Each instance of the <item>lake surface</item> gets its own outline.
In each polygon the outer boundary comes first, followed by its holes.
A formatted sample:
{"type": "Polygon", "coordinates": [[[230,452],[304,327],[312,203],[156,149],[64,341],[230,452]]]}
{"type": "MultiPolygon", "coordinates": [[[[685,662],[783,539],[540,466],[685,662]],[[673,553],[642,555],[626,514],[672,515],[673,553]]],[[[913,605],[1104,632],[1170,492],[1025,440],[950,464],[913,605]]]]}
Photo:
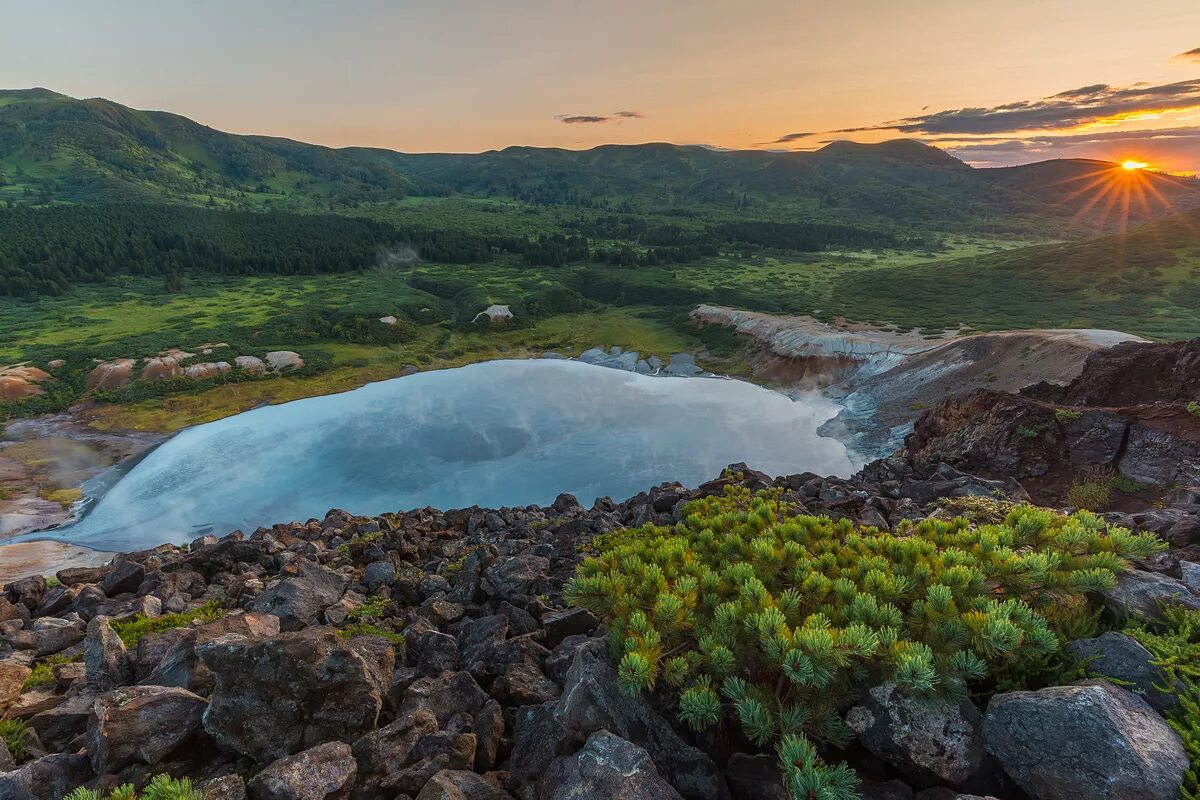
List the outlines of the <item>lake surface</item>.
{"type": "Polygon", "coordinates": [[[796,399],[736,380],[646,376],[570,361],[510,359],[382,381],[345,393],[268,406],[183,431],[147,455],[108,490],[79,522],[36,536],[60,539],[101,549],[125,551],[188,541],[209,530],[218,533],[322,516],[333,507],[373,515],[429,505],[437,507],[547,505],[561,492],[573,493],[587,506],[599,495],[623,500],[658,483],[676,480],[692,487],[717,475],[724,466],[741,460],[772,475],[806,471],[846,475],[856,468],[841,441],[817,435],[817,428],[837,413],[837,405],[814,394],[796,399]]]}

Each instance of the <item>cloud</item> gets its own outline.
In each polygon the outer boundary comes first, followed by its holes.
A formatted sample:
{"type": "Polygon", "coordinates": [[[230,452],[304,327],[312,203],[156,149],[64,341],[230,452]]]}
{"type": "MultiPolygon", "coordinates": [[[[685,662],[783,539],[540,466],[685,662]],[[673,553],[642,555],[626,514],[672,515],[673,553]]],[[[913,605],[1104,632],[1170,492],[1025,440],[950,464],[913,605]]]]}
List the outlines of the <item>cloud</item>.
{"type": "MultiPolygon", "coordinates": [[[[892,130],[912,134],[940,134],[983,135],[1027,131],[1060,130],[1100,123],[1113,123],[1141,116],[1200,107],[1200,78],[1161,85],[1136,84],[1125,87],[1096,84],[1069,90],[1035,101],[1023,101],[988,107],[973,107],[939,111],[872,126],[872,130],[892,130]]],[[[843,130],[837,133],[860,132],[860,128],[843,130]]]]}
{"type": "Polygon", "coordinates": [[[554,117],[565,124],[599,124],[626,119],[642,119],[645,115],[639,111],[626,110],[614,112],[610,115],[594,115],[590,114],[572,115],[561,114],[554,117]]]}
{"type": "MultiPolygon", "coordinates": [[[[821,133],[839,135],[872,132],[893,131],[903,134],[927,136],[976,136],[1015,135],[1023,132],[1060,131],[1067,133],[1088,125],[1113,124],[1171,112],[1200,109],[1200,78],[1159,85],[1141,83],[1120,87],[1103,84],[1093,84],[1067,90],[1038,100],[1013,102],[989,107],[970,107],[937,111],[867,126],[841,128],[821,133]]],[[[791,133],[772,141],[767,144],[787,143],[819,134],[809,133],[791,133]]]]}
{"type": "Polygon", "coordinates": [[[605,123],[611,120],[609,116],[595,115],[557,115],[556,119],[567,124],[590,124],[605,123]]]}
{"type": "Polygon", "coordinates": [[[803,139],[818,135],[816,132],[797,132],[783,135],[777,139],[762,144],[775,144],[786,143],[803,139]]]}
{"type": "Polygon", "coordinates": [[[1200,47],[1176,55],[1173,60],[1179,62],[1200,62],[1200,47]]]}

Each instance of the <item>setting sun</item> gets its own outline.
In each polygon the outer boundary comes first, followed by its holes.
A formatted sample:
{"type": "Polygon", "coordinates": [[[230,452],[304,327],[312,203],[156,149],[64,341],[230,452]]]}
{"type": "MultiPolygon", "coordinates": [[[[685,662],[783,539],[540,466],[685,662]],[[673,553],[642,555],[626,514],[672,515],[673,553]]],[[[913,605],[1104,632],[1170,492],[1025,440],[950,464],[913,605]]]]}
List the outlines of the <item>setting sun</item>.
{"type": "Polygon", "coordinates": [[[1132,171],[1146,169],[1149,165],[1145,162],[1133,160],[1127,160],[1122,163],[1123,169],[1132,171]]]}

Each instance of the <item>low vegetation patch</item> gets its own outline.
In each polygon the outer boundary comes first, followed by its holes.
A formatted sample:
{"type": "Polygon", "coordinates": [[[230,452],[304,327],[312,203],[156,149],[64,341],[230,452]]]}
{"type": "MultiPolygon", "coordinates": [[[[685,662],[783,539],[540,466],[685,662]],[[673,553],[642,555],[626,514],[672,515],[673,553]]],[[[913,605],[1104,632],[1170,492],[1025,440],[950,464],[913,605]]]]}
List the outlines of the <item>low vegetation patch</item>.
{"type": "Polygon", "coordinates": [[[134,648],[142,638],[148,635],[187,626],[194,622],[204,623],[213,621],[223,616],[224,610],[219,600],[213,599],[190,611],[177,614],[167,614],[156,617],[148,617],[138,614],[129,620],[112,622],[112,628],[128,648],[134,648]]]}
{"type": "Polygon", "coordinates": [[[729,486],[724,495],[690,502],[683,522],[671,528],[650,526],[603,538],[568,586],[567,600],[600,614],[610,630],[623,690],[636,694],[664,684],[679,692],[679,718],[698,730],[736,719],[745,735],[761,747],[776,743],[793,797],[852,798],[857,779],[849,768],[822,763],[813,742],[843,745],[853,737],[839,713],[855,700],[870,670],[878,671],[913,693],[966,698],[972,688],[986,684],[991,671],[1039,664],[1060,645],[1046,612],[1058,614],[1068,600],[1082,613],[1091,611],[1085,593],[1114,586],[1129,558],[1146,557],[1165,546],[1153,536],[1110,527],[1089,511],[1067,516],[1029,506],[1015,507],[1000,524],[971,525],[966,519],[920,521],[890,533],[801,514],[774,489],[757,493],[729,486]]]}
{"type": "Polygon", "coordinates": [[[30,754],[28,749],[29,739],[29,729],[25,720],[11,719],[0,719],[0,737],[16,764],[20,765],[29,759],[30,754]]]}
{"type": "Polygon", "coordinates": [[[57,665],[81,660],[83,655],[68,656],[61,654],[56,654],[41,659],[34,663],[31,669],[31,673],[26,679],[20,691],[25,692],[32,689],[53,684],[55,680],[53,669],[57,665]]]}
{"type": "Polygon", "coordinates": [[[1074,482],[1067,492],[1066,501],[1069,506],[1089,511],[1100,511],[1106,509],[1111,503],[1113,484],[1112,479],[1090,478],[1082,478],[1074,482]]]}
{"type": "Polygon", "coordinates": [[[1200,796],[1200,612],[1181,608],[1163,608],[1161,614],[1165,624],[1154,627],[1138,622],[1126,628],[1125,632],[1135,638],[1150,652],[1165,675],[1163,691],[1174,691],[1178,704],[1167,712],[1167,720],[1180,736],[1191,765],[1185,779],[1181,797],[1185,800],[1197,800],[1200,796]]]}

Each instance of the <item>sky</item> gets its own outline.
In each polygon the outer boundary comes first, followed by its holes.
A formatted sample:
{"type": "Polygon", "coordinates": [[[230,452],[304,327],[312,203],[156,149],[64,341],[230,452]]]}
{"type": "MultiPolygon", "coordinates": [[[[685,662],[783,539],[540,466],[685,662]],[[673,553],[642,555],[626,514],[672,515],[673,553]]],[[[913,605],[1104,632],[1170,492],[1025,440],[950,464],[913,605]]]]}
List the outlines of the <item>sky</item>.
{"type": "Polygon", "coordinates": [[[585,148],[601,144],[659,141],[740,149],[814,149],[831,140],[878,141],[906,136],[936,144],[974,165],[1006,165],[1059,157],[1137,160],[1166,171],[1200,173],[1200,3],[1195,0],[850,0],[811,2],[807,0],[444,0],[401,1],[211,0],[201,3],[130,0],[0,0],[0,84],[5,88],[45,87],[76,97],[105,97],[132,107],[176,112],[224,131],[282,136],[332,146],[374,146],[406,151],[475,152],[515,145],[585,148]]]}

